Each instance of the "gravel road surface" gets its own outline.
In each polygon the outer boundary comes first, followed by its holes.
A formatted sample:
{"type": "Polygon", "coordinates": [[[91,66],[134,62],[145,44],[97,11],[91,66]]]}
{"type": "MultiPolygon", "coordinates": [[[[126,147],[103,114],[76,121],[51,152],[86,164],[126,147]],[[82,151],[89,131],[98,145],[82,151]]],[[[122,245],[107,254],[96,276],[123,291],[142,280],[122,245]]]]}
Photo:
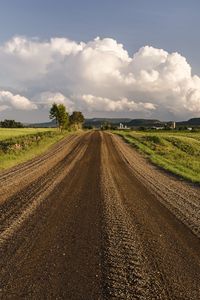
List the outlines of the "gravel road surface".
{"type": "Polygon", "coordinates": [[[47,153],[0,174],[0,299],[72,299],[76,300],[117,299],[182,299],[196,300],[200,299],[200,188],[170,175],[154,166],[118,137],[109,133],[95,131],[69,136],[52,147],[47,153]]]}

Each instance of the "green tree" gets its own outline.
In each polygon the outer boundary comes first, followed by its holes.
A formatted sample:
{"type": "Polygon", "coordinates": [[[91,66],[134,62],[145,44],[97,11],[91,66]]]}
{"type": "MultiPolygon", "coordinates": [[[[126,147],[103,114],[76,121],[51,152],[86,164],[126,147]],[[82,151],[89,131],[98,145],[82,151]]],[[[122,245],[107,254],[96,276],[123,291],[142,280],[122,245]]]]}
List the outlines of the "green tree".
{"type": "Polygon", "coordinates": [[[49,117],[50,119],[55,120],[57,125],[58,125],[58,105],[55,103],[54,102],[50,110],[49,117]]]}
{"type": "Polygon", "coordinates": [[[9,120],[5,119],[5,120],[0,122],[0,127],[5,128],[23,128],[24,126],[22,123],[18,122],[17,122],[14,120],[9,120]]]}
{"type": "Polygon", "coordinates": [[[69,115],[67,111],[66,112],[66,107],[62,104],[60,104],[57,106],[58,110],[58,121],[59,127],[62,131],[62,129],[67,129],[67,128],[69,121],[69,115]]]}
{"type": "Polygon", "coordinates": [[[74,111],[70,117],[70,125],[76,129],[78,129],[82,128],[83,124],[85,120],[84,116],[83,116],[82,112],[78,111],[74,111]]]}
{"type": "Polygon", "coordinates": [[[66,129],[68,125],[69,121],[69,116],[67,110],[66,112],[66,107],[62,104],[58,104],[54,103],[51,108],[50,110],[50,114],[49,115],[50,119],[51,119],[55,120],[57,125],[61,131],[65,128],[66,129]]]}
{"type": "Polygon", "coordinates": [[[101,130],[107,130],[111,129],[111,124],[107,122],[104,122],[101,126],[101,130]]]}

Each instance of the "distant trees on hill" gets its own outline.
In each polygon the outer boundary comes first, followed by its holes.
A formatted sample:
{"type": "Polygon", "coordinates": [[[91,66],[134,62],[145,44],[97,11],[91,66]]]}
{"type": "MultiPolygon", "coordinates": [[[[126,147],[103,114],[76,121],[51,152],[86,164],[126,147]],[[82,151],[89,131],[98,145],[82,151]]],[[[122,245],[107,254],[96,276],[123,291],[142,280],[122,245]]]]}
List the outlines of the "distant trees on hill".
{"type": "Polygon", "coordinates": [[[4,121],[0,121],[0,127],[3,128],[23,128],[24,126],[21,122],[17,122],[14,120],[9,120],[5,119],[4,121]]]}
{"type": "Polygon", "coordinates": [[[58,104],[54,103],[50,109],[49,118],[55,120],[58,127],[61,131],[64,129],[72,128],[78,130],[76,129],[81,129],[85,119],[82,113],[83,112],[75,111],[70,116],[66,109],[66,107],[62,104],[58,104]]]}

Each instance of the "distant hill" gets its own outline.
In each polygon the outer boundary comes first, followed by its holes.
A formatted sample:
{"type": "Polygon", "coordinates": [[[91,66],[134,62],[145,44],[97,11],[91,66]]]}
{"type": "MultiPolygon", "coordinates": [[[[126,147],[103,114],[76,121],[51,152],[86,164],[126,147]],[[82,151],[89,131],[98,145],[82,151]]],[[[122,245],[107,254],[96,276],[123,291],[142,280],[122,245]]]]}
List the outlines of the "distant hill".
{"type": "Polygon", "coordinates": [[[29,124],[25,124],[25,126],[35,128],[54,128],[56,127],[56,123],[55,120],[53,120],[49,122],[39,123],[29,124]]]}
{"type": "MultiPolygon", "coordinates": [[[[120,118],[94,118],[90,119],[86,119],[85,122],[85,126],[93,126],[97,128],[100,128],[103,124],[107,122],[108,123],[117,126],[121,123],[122,123],[128,127],[160,127],[164,126],[164,125],[169,122],[165,122],[155,119],[138,119],[120,118]]],[[[193,118],[187,121],[176,122],[176,125],[179,126],[198,127],[200,127],[200,118],[193,118]]]]}
{"type": "MultiPolygon", "coordinates": [[[[165,125],[167,123],[156,119],[140,119],[120,118],[92,118],[90,119],[86,119],[84,125],[87,126],[91,126],[96,128],[100,128],[103,124],[107,123],[111,124],[115,126],[119,126],[120,123],[122,123],[128,127],[161,127],[165,125]]],[[[200,118],[193,118],[187,121],[176,122],[176,126],[200,127],[200,118]]],[[[56,123],[54,119],[53,121],[43,123],[27,124],[25,124],[29,127],[40,128],[52,128],[56,127],[56,123]]]]}
{"type": "Polygon", "coordinates": [[[91,119],[87,119],[85,120],[85,124],[83,125],[88,126],[93,126],[97,128],[100,128],[103,124],[107,123],[118,126],[121,123],[126,124],[132,120],[128,118],[93,118],[91,119]]]}
{"type": "Polygon", "coordinates": [[[192,118],[187,121],[177,122],[177,125],[184,126],[192,126],[190,127],[195,126],[200,126],[200,118],[192,118]]]}
{"type": "Polygon", "coordinates": [[[150,119],[138,119],[120,118],[94,118],[92,119],[86,119],[85,124],[87,126],[93,126],[98,128],[102,125],[106,123],[108,123],[117,126],[121,123],[124,125],[127,125],[127,127],[146,127],[159,126],[163,126],[164,124],[165,123],[158,120],[150,119]]]}
{"type": "Polygon", "coordinates": [[[146,127],[147,125],[147,127],[156,126],[163,126],[165,123],[158,120],[152,119],[134,119],[130,121],[127,125],[131,127],[138,127],[142,126],[146,127]]]}

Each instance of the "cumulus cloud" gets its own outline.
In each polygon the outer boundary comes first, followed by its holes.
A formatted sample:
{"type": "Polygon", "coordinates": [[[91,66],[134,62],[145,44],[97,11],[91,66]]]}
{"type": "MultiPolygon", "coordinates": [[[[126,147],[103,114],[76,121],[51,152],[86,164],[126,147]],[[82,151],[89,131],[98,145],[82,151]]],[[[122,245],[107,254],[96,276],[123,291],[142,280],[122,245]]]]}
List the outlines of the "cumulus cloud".
{"type": "Polygon", "coordinates": [[[61,93],[57,92],[44,92],[35,97],[35,101],[39,107],[49,108],[53,103],[62,104],[63,104],[67,107],[68,111],[72,112],[75,108],[74,106],[74,102],[69,99],[69,98],[65,96],[61,93]]]}
{"type": "Polygon", "coordinates": [[[144,115],[162,117],[174,116],[176,118],[195,116],[200,113],[200,77],[192,74],[192,70],[185,57],[177,53],[169,53],[165,50],[147,46],[141,48],[134,55],[130,56],[122,44],[111,38],[97,38],[86,43],[82,42],[78,43],[65,38],[53,38],[47,41],[41,41],[37,39],[30,39],[23,37],[15,37],[0,46],[0,90],[5,91],[14,90],[24,96],[15,95],[11,93],[0,97],[1,110],[11,107],[25,109],[48,107],[54,102],[64,103],[69,110],[81,109],[85,112],[103,112],[117,112],[137,116],[144,115]]]}
{"type": "Polygon", "coordinates": [[[22,110],[30,110],[37,109],[37,108],[36,104],[32,103],[30,100],[25,97],[18,95],[13,95],[11,92],[7,91],[0,91],[0,111],[7,110],[5,109],[12,108],[22,110]]]}
{"type": "Polygon", "coordinates": [[[81,98],[81,102],[85,110],[94,111],[99,111],[101,112],[106,111],[108,112],[131,111],[129,112],[136,111],[152,110],[156,109],[155,105],[151,103],[144,103],[140,102],[136,103],[135,101],[124,98],[119,100],[115,100],[107,98],[98,97],[91,95],[83,95],[81,98]]]}

